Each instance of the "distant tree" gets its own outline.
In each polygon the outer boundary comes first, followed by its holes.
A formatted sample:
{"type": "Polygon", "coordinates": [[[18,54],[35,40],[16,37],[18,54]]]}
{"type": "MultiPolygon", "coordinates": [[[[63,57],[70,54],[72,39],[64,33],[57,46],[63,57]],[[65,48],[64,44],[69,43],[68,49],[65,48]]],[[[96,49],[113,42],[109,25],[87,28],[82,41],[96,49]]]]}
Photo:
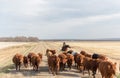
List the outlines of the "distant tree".
{"type": "Polygon", "coordinates": [[[28,37],[28,40],[31,42],[36,42],[40,40],[36,37],[28,37]]]}
{"type": "Polygon", "coordinates": [[[0,40],[2,42],[36,42],[40,40],[36,37],[28,37],[22,36],[19,36],[15,37],[1,37],[0,40]]]}

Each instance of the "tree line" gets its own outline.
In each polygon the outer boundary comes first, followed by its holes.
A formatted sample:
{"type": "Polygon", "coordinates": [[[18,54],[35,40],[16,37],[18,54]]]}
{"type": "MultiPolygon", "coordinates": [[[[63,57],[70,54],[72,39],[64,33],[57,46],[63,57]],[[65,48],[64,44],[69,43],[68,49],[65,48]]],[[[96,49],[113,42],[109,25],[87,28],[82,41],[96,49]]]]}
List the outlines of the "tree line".
{"type": "Polygon", "coordinates": [[[28,37],[22,36],[18,36],[16,37],[0,37],[0,42],[38,42],[39,40],[39,38],[35,37],[28,37]]]}

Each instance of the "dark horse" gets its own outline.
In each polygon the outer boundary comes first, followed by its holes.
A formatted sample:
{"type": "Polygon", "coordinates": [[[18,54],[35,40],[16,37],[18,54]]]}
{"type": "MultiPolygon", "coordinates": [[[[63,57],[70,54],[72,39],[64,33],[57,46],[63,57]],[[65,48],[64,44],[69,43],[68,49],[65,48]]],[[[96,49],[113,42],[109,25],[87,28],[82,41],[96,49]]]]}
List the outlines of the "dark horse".
{"type": "Polygon", "coordinates": [[[68,48],[72,48],[68,45],[67,46],[65,42],[63,42],[63,45],[61,51],[67,51],[68,48]]]}

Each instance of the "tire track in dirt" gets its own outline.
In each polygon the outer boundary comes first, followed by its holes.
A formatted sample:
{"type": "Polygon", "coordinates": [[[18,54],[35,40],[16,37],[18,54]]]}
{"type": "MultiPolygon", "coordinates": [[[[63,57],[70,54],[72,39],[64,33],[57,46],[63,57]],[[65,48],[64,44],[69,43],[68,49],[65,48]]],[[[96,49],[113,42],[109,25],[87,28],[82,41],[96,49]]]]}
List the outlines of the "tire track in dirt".
{"type": "MultiPolygon", "coordinates": [[[[1,60],[2,62],[0,65],[2,67],[4,67],[10,64],[12,64],[12,58],[16,53],[17,52],[18,52],[18,49],[16,49],[10,53],[7,57],[1,59],[3,60],[1,60]]],[[[36,46],[32,46],[28,48],[21,49],[21,51],[19,51],[21,54],[25,55],[25,53],[27,53],[36,46]]]]}
{"type": "MultiPolygon", "coordinates": [[[[36,53],[41,52],[43,55],[43,59],[40,65],[39,70],[40,71],[36,72],[32,71],[32,67],[27,68],[27,69],[23,67],[22,68],[20,72],[16,72],[15,69],[14,67],[14,69],[10,69],[10,72],[8,73],[3,73],[2,77],[5,78],[17,78],[15,77],[20,78],[62,78],[60,77],[65,78],[92,78],[92,76],[88,77],[88,76],[87,72],[83,77],[82,73],[79,73],[79,70],[75,70],[77,69],[73,67],[69,72],[66,67],[66,71],[60,72],[59,75],[55,76],[52,76],[54,75],[48,73],[47,56],[46,58],[45,53],[45,52],[47,48],[50,49],[54,49],[58,51],[60,50],[62,43],[62,42],[58,44],[56,43],[58,42],[48,42],[44,41],[46,42],[41,41],[41,42],[35,44],[37,45],[33,47],[35,48],[31,48],[31,50],[27,51],[27,50],[22,53],[25,54],[25,55],[29,53],[30,52],[34,52],[36,53]]],[[[97,73],[96,78],[101,78],[100,73],[97,73]]],[[[76,51],[82,48],[78,47],[73,47],[75,50],[76,51]]]]}

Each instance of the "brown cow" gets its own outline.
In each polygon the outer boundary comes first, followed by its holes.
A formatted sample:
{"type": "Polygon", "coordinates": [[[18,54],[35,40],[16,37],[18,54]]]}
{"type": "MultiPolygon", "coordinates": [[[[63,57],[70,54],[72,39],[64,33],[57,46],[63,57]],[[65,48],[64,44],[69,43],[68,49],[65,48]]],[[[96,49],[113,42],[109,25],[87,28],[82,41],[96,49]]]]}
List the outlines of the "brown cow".
{"type": "Polygon", "coordinates": [[[49,57],[48,60],[49,72],[50,73],[51,71],[53,75],[57,74],[56,75],[58,74],[60,61],[59,57],[55,55],[53,55],[49,57]]]}
{"type": "Polygon", "coordinates": [[[75,67],[77,66],[77,56],[80,55],[76,52],[74,55],[74,59],[75,67]]]}
{"type": "Polygon", "coordinates": [[[36,54],[32,52],[30,52],[27,57],[28,57],[30,64],[31,67],[32,65],[31,60],[33,56],[37,55],[36,54]]]}
{"type": "Polygon", "coordinates": [[[46,50],[46,54],[49,52],[51,52],[53,55],[56,54],[56,50],[52,50],[48,49],[46,50]]]}
{"type": "Polygon", "coordinates": [[[99,59],[104,60],[108,60],[108,59],[105,55],[99,54],[99,59]]]}
{"type": "Polygon", "coordinates": [[[89,70],[91,70],[93,74],[92,73],[93,77],[94,78],[95,78],[95,75],[99,65],[100,61],[100,60],[93,59],[88,57],[84,57],[83,62],[84,69],[83,70],[83,76],[84,74],[84,70],[88,70],[88,73],[90,76],[90,71],[89,70]]]}
{"type": "Polygon", "coordinates": [[[46,54],[45,54],[47,57],[48,59],[52,54],[53,56],[52,52],[51,52],[47,50],[46,49],[46,54]]]}
{"type": "Polygon", "coordinates": [[[86,57],[87,57],[91,58],[92,56],[93,55],[89,54],[86,52],[82,50],[80,53],[81,54],[85,56],[86,57]]]}
{"type": "Polygon", "coordinates": [[[19,67],[19,71],[22,63],[23,63],[23,55],[22,55],[18,53],[16,54],[15,54],[12,60],[15,65],[17,71],[18,69],[19,67]]]}
{"type": "Polygon", "coordinates": [[[33,55],[31,59],[31,62],[33,66],[33,70],[38,71],[38,68],[40,64],[42,59],[41,58],[39,55],[33,55]]]}
{"type": "Polygon", "coordinates": [[[65,52],[65,54],[63,53],[59,54],[58,56],[60,59],[60,69],[62,72],[65,68],[67,61],[67,56],[65,52]]]}
{"type": "Polygon", "coordinates": [[[92,56],[93,59],[99,59],[104,60],[108,60],[108,59],[105,55],[99,54],[94,53],[92,56]]]}
{"type": "Polygon", "coordinates": [[[116,67],[116,63],[113,64],[112,62],[108,61],[102,61],[101,63],[100,61],[99,67],[100,68],[98,68],[102,76],[102,78],[114,78],[114,76],[116,72],[115,73],[116,67]]]}
{"type": "Polygon", "coordinates": [[[28,67],[29,60],[27,56],[24,56],[23,59],[23,63],[26,68],[28,67]]]}
{"type": "Polygon", "coordinates": [[[71,69],[72,65],[74,62],[74,56],[71,54],[67,54],[67,63],[69,70],[71,69]]]}
{"type": "Polygon", "coordinates": [[[83,69],[81,69],[83,66],[83,60],[85,56],[81,54],[78,54],[75,56],[76,60],[75,58],[77,65],[77,69],[80,69],[80,71],[83,69]]]}
{"type": "Polygon", "coordinates": [[[39,53],[38,54],[42,61],[42,55],[43,54],[39,53]]]}

